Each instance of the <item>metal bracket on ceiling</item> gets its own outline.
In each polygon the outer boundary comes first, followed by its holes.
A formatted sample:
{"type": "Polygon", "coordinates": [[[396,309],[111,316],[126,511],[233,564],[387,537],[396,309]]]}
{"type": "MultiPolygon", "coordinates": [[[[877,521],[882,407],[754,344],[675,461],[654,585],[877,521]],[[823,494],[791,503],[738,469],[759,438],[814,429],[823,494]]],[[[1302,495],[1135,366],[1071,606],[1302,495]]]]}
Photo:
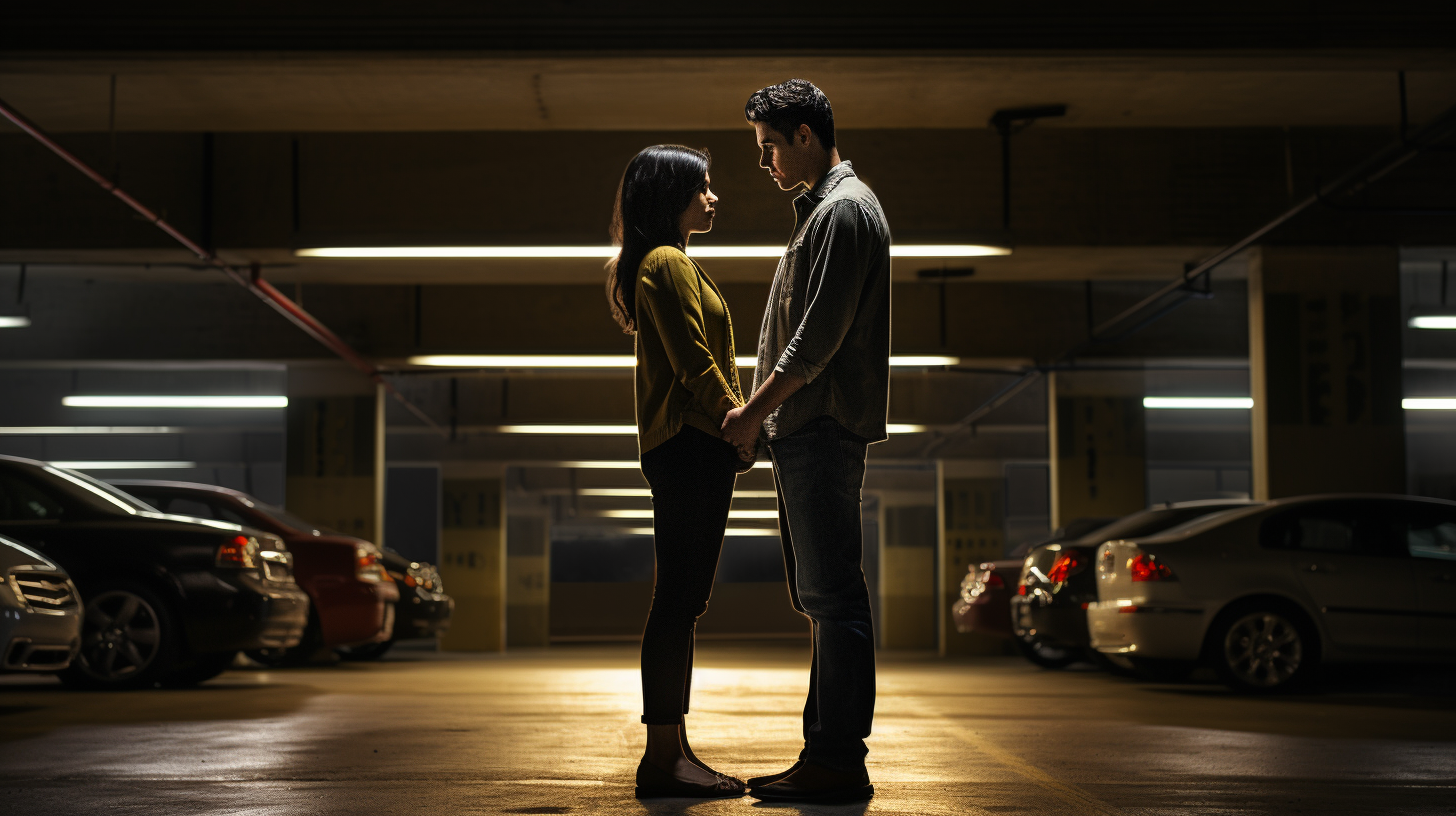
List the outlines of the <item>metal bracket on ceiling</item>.
{"type": "Polygon", "coordinates": [[[1009,233],[1011,206],[1011,136],[1015,133],[1023,130],[1039,119],[1060,117],[1065,116],[1067,109],[1065,104],[1046,105],[1000,109],[995,112],[987,123],[999,133],[1001,140],[1002,164],[1002,183],[1003,229],[1009,233]]]}

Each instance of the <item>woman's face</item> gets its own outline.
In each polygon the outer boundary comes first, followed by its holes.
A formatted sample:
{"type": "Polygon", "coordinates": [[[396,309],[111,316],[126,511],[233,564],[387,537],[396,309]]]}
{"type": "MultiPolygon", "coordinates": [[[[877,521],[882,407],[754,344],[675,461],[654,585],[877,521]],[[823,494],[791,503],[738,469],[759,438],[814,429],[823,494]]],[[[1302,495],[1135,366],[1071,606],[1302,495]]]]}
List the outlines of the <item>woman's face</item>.
{"type": "Polygon", "coordinates": [[[710,188],[710,177],[705,175],[703,185],[680,216],[679,225],[684,238],[693,233],[705,233],[711,231],[715,210],[715,205],[718,199],[712,192],[710,188]]]}

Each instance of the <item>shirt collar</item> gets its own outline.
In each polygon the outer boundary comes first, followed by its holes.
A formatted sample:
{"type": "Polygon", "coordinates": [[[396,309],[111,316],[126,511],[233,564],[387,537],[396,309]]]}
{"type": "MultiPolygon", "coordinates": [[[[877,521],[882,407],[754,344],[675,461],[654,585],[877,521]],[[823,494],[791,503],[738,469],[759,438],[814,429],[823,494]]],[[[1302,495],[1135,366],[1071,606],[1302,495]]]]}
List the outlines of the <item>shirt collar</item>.
{"type": "Polygon", "coordinates": [[[812,189],[803,194],[816,205],[822,201],[843,179],[855,176],[850,161],[842,161],[827,172],[812,189]]]}

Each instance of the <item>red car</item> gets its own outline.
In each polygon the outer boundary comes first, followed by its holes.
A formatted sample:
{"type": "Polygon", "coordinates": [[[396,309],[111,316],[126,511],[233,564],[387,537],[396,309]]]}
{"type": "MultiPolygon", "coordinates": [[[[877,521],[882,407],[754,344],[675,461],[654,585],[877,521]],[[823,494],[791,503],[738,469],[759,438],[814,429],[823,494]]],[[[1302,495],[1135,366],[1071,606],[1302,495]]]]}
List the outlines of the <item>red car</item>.
{"type": "Polygon", "coordinates": [[[164,512],[231,522],[271,532],[283,539],[294,557],[294,578],[312,602],[309,623],[302,642],[294,648],[250,651],[249,656],[266,664],[281,665],[303,662],[320,650],[390,641],[399,591],[384,567],[381,550],[370,542],[314,525],[241,492],[212,485],[150,480],[117,480],[115,486],[164,512]]]}

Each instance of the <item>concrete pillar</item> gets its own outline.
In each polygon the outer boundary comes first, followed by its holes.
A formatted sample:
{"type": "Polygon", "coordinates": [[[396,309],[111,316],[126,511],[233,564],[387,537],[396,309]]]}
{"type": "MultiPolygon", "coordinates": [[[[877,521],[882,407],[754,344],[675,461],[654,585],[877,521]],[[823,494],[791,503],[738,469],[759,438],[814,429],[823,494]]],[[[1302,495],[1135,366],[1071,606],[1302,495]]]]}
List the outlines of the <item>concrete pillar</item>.
{"type": "Polygon", "coordinates": [[[941,492],[942,544],[940,557],[938,610],[939,650],[941,655],[1002,654],[1002,638],[982,633],[960,633],[955,630],[951,610],[969,566],[1002,558],[1004,553],[1004,478],[997,475],[978,478],[943,478],[941,492]]]}
{"type": "Polygon", "coordinates": [[[543,513],[519,512],[513,507],[506,521],[506,637],[508,647],[543,647],[549,645],[550,629],[550,532],[549,517],[543,513]]]}
{"type": "Polygon", "coordinates": [[[1401,493],[1405,492],[1405,454],[1402,397],[1402,363],[1398,252],[1390,247],[1323,248],[1264,247],[1252,254],[1249,280],[1253,463],[1253,495],[1257,500],[1324,492],[1368,492],[1401,493]]]}
{"type": "Polygon", "coordinates": [[[937,630],[939,594],[936,589],[936,558],[939,550],[938,507],[926,504],[898,504],[882,500],[880,531],[881,535],[879,581],[880,613],[879,625],[880,647],[886,649],[937,649],[939,639],[937,630]]]}
{"type": "Polygon", "coordinates": [[[286,506],[289,510],[303,519],[375,542],[383,531],[378,522],[382,508],[378,503],[377,469],[381,453],[377,428],[377,399],[373,396],[322,397],[290,397],[287,418],[286,506]]]}
{"type": "Polygon", "coordinates": [[[1055,372],[1048,377],[1051,508],[1051,524],[1054,529],[1077,518],[1121,516],[1141,509],[1146,505],[1145,425],[1141,376],[1118,372],[1055,372]]]}
{"type": "Polygon", "coordinates": [[[454,651],[502,651],[505,647],[505,550],[502,526],[503,482],[499,479],[444,479],[441,486],[442,500],[440,567],[442,583],[456,603],[451,627],[441,638],[441,649],[454,651]]]}

